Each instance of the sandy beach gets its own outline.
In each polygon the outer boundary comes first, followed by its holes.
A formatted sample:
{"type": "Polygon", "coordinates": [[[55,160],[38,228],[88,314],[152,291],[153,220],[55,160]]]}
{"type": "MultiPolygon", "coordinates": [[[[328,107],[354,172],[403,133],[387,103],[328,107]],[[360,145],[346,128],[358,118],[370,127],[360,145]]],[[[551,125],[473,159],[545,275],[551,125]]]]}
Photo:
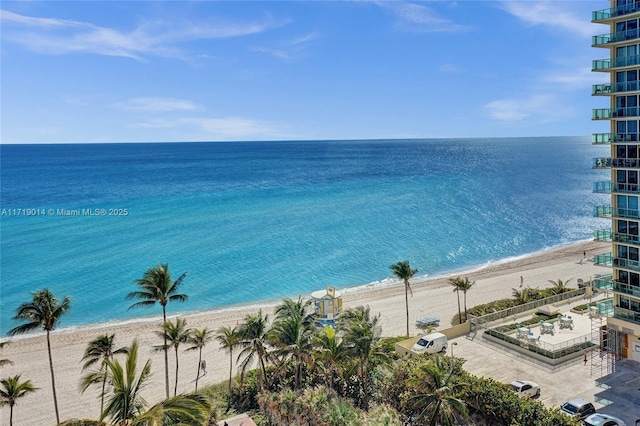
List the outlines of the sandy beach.
{"type": "MultiPolygon", "coordinates": [[[[100,334],[115,333],[117,346],[128,346],[136,337],[140,344],[140,360],[152,359],[153,382],[143,392],[150,406],[164,397],[164,372],[162,352],[153,351],[153,346],[162,343],[157,334],[161,316],[157,319],[106,326],[95,326],[72,330],[62,328],[52,333],[51,340],[61,421],[71,418],[97,418],[99,414],[98,390],[92,389],[80,394],[81,359],[88,342],[100,334]]],[[[542,288],[550,286],[549,280],[570,280],[569,287],[575,287],[577,279],[588,280],[597,274],[608,273],[608,269],[596,266],[589,259],[593,256],[610,250],[610,244],[590,241],[543,252],[509,261],[493,264],[477,270],[457,273],[450,276],[467,277],[476,284],[467,294],[467,307],[511,296],[512,288],[520,288],[521,276],[525,287],[542,288]]],[[[15,364],[2,367],[1,378],[22,374],[21,380],[30,379],[39,391],[20,400],[14,409],[14,424],[24,426],[55,425],[55,418],[45,337],[39,336],[4,339],[12,342],[2,350],[1,357],[11,359],[15,364]]],[[[367,304],[373,313],[380,314],[384,337],[405,334],[405,303],[403,285],[399,282],[393,285],[364,287],[343,293],[345,309],[367,304]]],[[[425,316],[441,317],[441,328],[446,328],[457,311],[457,298],[448,282],[448,277],[439,277],[412,282],[413,296],[409,301],[411,335],[421,332],[415,325],[415,320],[425,316]]],[[[256,312],[256,308],[248,308],[179,316],[187,319],[187,327],[216,329],[222,326],[236,326],[246,314],[256,312]]],[[[208,373],[200,378],[199,386],[220,382],[228,377],[230,355],[220,350],[216,342],[211,342],[203,349],[203,356],[206,360],[208,373]]],[[[197,371],[198,351],[179,351],[180,367],[178,392],[192,392],[197,371]]],[[[0,425],[9,425],[9,407],[3,407],[0,411],[0,425]]],[[[172,390],[174,377],[174,356],[170,353],[170,377],[172,390]]],[[[264,305],[263,309],[271,312],[273,305],[264,305]]]]}

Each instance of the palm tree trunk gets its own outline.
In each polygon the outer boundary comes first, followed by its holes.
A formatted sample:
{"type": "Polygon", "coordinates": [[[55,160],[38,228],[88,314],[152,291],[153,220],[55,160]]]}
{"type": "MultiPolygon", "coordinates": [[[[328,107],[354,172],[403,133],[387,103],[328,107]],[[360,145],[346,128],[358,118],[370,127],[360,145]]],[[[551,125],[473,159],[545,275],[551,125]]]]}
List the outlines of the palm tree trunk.
{"type": "Polygon", "coordinates": [[[10,407],[10,419],[9,417],[10,422],[10,426],[13,426],[13,421],[12,423],[13,415],[13,408],[14,404],[11,404],[10,407]]]}
{"type": "Polygon", "coordinates": [[[107,376],[107,371],[106,366],[103,361],[103,363],[104,373],[103,380],[101,398],[101,405],[100,416],[102,416],[103,411],[105,391],[107,376]]]}
{"type": "Polygon", "coordinates": [[[200,372],[201,363],[202,357],[202,348],[199,348],[199,358],[197,366],[197,373],[195,383],[195,391],[197,391],[198,387],[198,383],[200,372]]]}
{"type": "Polygon", "coordinates": [[[46,335],[47,340],[47,344],[49,361],[51,377],[53,394],[54,404],[57,424],[61,423],[60,422],[58,407],[57,400],[57,396],[55,386],[54,368],[53,366],[51,350],[50,339],[50,334],[48,329],[46,335]]]}
{"type": "MultiPolygon", "coordinates": [[[[168,360],[168,349],[167,344],[166,333],[163,335],[164,339],[164,345],[163,350],[164,350],[165,372],[166,398],[169,398],[170,394],[169,385],[168,360]]],[[[166,322],[167,322],[166,317],[166,309],[164,305],[163,306],[163,327],[166,322]]]]}
{"type": "Polygon", "coordinates": [[[406,335],[408,338],[409,334],[409,320],[408,301],[408,289],[409,283],[408,285],[408,280],[405,280],[405,295],[406,315],[406,335]]]}
{"type": "Polygon", "coordinates": [[[231,349],[230,351],[230,362],[229,377],[228,392],[227,403],[227,407],[225,413],[229,411],[231,402],[231,398],[232,382],[231,383],[232,378],[233,358],[233,354],[231,349]]]}
{"type": "Polygon", "coordinates": [[[456,289],[457,297],[458,308],[459,314],[459,321],[460,325],[462,322],[461,309],[460,302],[459,291],[460,290],[456,289]]]}
{"type": "Polygon", "coordinates": [[[176,364],[175,377],[174,396],[178,395],[177,394],[178,378],[178,371],[179,367],[178,358],[178,348],[179,347],[175,346],[175,354],[176,364]]]}
{"type": "Polygon", "coordinates": [[[467,320],[467,312],[466,295],[466,290],[464,293],[464,303],[465,319],[465,323],[467,320]]]}

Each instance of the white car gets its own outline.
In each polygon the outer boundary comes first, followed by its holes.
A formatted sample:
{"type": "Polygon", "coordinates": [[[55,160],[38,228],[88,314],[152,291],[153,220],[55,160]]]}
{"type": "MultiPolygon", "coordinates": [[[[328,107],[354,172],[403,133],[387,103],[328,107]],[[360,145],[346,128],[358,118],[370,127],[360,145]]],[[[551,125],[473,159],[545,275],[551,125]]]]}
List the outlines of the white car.
{"type": "Polygon", "coordinates": [[[616,417],[609,415],[600,413],[596,413],[589,416],[583,421],[586,426],[626,426],[626,424],[620,419],[616,417]]]}
{"type": "Polygon", "coordinates": [[[517,393],[522,396],[530,398],[538,397],[540,394],[540,387],[537,383],[530,381],[521,380],[517,380],[510,383],[510,387],[517,393]]]}

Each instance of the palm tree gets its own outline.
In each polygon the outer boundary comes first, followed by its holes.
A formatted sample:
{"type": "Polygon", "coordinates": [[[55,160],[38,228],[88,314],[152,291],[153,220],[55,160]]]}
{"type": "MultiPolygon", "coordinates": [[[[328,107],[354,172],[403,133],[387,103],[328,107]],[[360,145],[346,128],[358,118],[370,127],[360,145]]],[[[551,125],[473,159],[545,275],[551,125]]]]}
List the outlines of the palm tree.
{"type": "Polygon", "coordinates": [[[46,337],[50,370],[56,419],[57,423],[60,423],[55,384],[55,380],[53,364],[51,352],[50,333],[56,326],[60,320],[61,316],[67,312],[70,306],[70,299],[67,295],[59,304],[57,298],[48,289],[44,289],[31,293],[33,297],[32,301],[23,303],[17,310],[14,320],[23,321],[29,321],[12,329],[7,334],[11,336],[24,333],[41,327],[46,333],[46,337]]]}
{"type": "MultiPolygon", "coordinates": [[[[127,300],[135,299],[140,301],[135,303],[128,308],[130,309],[136,307],[149,307],[158,303],[162,306],[163,316],[163,324],[167,322],[166,315],[166,306],[170,301],[183,302],[189,298],[186,294],[179,294],[178,291],[182,283],[188,272],[184,272],[177,280],[173,281],[168,270],[168,264],[160,264],[155,268],[151,268],[147,270],[142,278],[134,282],[140,286],[141,290],[130,292],[127,296],[127,300]]],[[[169,398],[168,349],[166,339],[164,343],[165,379],[166,397],[169,398]]]]}
{"type": "Polygon", "coordinates": [[[466,418],[467,410],[464,401],[458,397],[464,385],[455,379],[460,373],[457,362],[452,359],[448,360],[445,356],[438,355],[431,361],[419,367],[422,375],[410,380],[410,384],[416,387],[418,394],[414,396],[414,405],[420,412],[417,419],[428,418],[428,425],[433,426],[439,425],[450,426],[459,424],[455,416],[458,415],[466,418]]]}
{"type": "Polygon", "coordinates": [[[85,362],[82,368],[83,371],[93,365],[99,362],[100,366],[98,373],[90,373],[84,376],[81,381],[81,392],[83,393],[93,384],[101,382],[102,389],[100,396],[101,401],[100,414],[104,409],[104,400],[107,377],[106,361],[114,356],[113,355],[126,353],[127,349],[123,347],[114,350],[114,344],[115,334],[105,334],[97,337],[88,343],[86,350],[82,359],[85,362]]]}
{"type": "Polygon", "coordinates": [[[413,269],[408,261],[400,261],[390,266],[390,268],[396,277],[403,280],[405,288],[406,319],[406,335],[409,336],[409,317],[408,298],[408,294],[412,292],[409,281],[418,271],[417,269],[413,269]]]}
{"type": "Polygon", "coordinates": [[[315,363],[320,363],[328,379],[327,384],[330,389],[334,389],[336,377],[341,378],[340,367],[342,361],[348,360],[349,354],[348,349],[343,340],[339,338],[334,328],[327,326],[313,336],[313,344],[317,353],[314,357],[315,363]]]}
{"type": "Polygon", "coordinates": [[[0,380],[0,384],[2,384],[3,389],[0,389],[0,406],[9,405],[10,409],[10,413],[9,422],[10,426],[13,426],[13,408],[16,404],[17,400],[29,394],[34,392],[38,389],[33,386],[30,380],[20,382],[21,375],[17,375],[15,376],[0,380]]]}
{"type": "Polygon", "coordinates": [[[560,279],[556,280],[558,281],[549,280],[549,283],[553,284],[552,285],[551,290],[553,294],[560,294],[567,291],[567,286],[571,279],[568,280],[564,282],[560,279]]]}
{"type": "Polygon", "coordinates": [[[227,408],[225,412],[229,412],[231,401],[232,378],[233,364],[233,348],[240,343],[241,337],[237,329],[228,326],[224,326],[217,329],[215,337],[220,344],[220,348],[228,351],[230,357],[229,376],[227,404],[227,408]]]}
{"type": "Polygon", "coordinates": [[[467,310],[466,297],[467,291],[471,289],[475,284],[475,281],[469,281],[468,277],[465,277],[464,280],[460,280],[459,287],[462,292],[463,292],[464,296],[464,303],[465,319],[465,323],[467,320],[467,310]]]}
{"type": "Polygon", "coordinates": [[[365,410],[368,410],[368,383],[369,373],[376,362],[389,362],[390,359],[387,353],[379,346],[379,342],[381,333],[381,328],[379,324],[379,315],[371,317],[370,308],[360,306],[345,311],[339,316],[338,325],[339,330],[344,332],[343,339],[350,355],[357,359],[358,367],[358,376],[360,380],[362,388],[362,400],[365,410]]]}
{"type": "Polygon", "coordinates": [[[458,317],[459,321],[459,323],[462,323],[461,309],[459,293],[461,290],[461,285],[462,281],[460,277],[455,277],[457,278],[449,278],[448,281],[454,288],[454,290],[453,291],[457,293],[457,299],[459,315],[458,317]]]}
{"type": "Polygon", "coordinates": [[[205,346],[208,342],[212,340],[213,336],[213,331],[206,328],[202,329],[193,329],[189,335],[187,341],[191,346],[186,350],[194,350],[198,349],[199,353],[198,363],[197,368],[197,373],[195,381],[195,389],[197,392],[198,386],[198,380],[200,376],[200,368],[202,361],[202,351],[205,346]]]}
{"type": "Polygon", "coordinates": [[[169,398],[155,405],[144,413],[138,416],[131,422],[131,426],[153,426],[176,425],[190,425],[199,426],[210,420],[211,404],[203,395],[197,394],[191,394],[187,395],[180,395],[169,398]]]}
{"type": "MultiPolygon", "coordinates": [[[[184,319],[177,318],[175,323],[168,321],[164,323],[163,330],[157,333],[158,336],[163,337],[165,344],[175,349],[175,375],[174,396],[178,395],[177,394],[179,363],[178,351],[180,344],[187,342],[191,331],[186,328],[186,320],[184,319]]],[[[167,346],[159,346],[158,348],[162,350],[166,350],[167,346]]]]}
{"type": "Polygon", "coordinates": [[[263,314],[261,308],[257,314],[248,314],[245,318],[243,323],[239,325],[237,331],[240,336],[240,345],[242,348],[238,356],[238,362],[241,358],[245,358],[241,363],[241,381],[243,380],[245,371],[254,360],[256,356],[260,367],[261,376],[259,374],[258,389],[261,390],[262,384],[266,379],[266,364],[270,357],[267,344],[268,318],[268,314],[263,314]]]}
{"type": "Polygon", "coordinates": [[[311,305],[311,301],[298,298],[298,300],[285,299],[282,304],[277,307],[275,312],[276,316],[275,320],[268,334],[269,342],[277,349],[275,354],[285,359],[289,357],[293,358],[295,363],[294,390],[298,389],[300,385],[302,364],[311,359],[311,354],[312,348],[311,339],[314,330],[313,319],[309,311],[311,305]]]}
{"type": "Polygon", "coordinates": [[[101,415],[100,420],[104,420],[105,417],[111,417],[113,424],[124,426],[130,425],[132,420],[142,413],[146,403],[141,394],[141,390],[146,386],[151,375],[151,361],[148,359],[142,369],[138,373],[138,343],[135,339],[127,350],[127,356],[124,367],[117,359],[110,359],[106,360],[106,365],[109,372],[108,379],[112,388],[112,393],[107,402],[107,406],[101,415]]]}

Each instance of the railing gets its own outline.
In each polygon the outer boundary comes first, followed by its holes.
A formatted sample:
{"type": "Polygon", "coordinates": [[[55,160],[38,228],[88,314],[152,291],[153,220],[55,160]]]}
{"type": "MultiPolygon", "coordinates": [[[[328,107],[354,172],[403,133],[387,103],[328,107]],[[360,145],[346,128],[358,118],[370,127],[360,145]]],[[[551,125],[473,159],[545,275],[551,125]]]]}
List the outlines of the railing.
{"type": "Polygon", "coordinates": [[[639,107],[622,107],[620,108],[606,108],[594,109],[592,112],[592,119],[597,120],[615,118],[630,117],[634,117],[638,116],[639,112],[639,107]]]}
{"type": "Polygon", "coordinates": [[[621,258],[615,257],[617,258],[613,258],[613,266],[638,271],[640,271],[640,261],[623,258],[621,258]]]}
{"type": "Polygon", "coordinates": [[[635,323],[640,324],[640,312],[635,311],[617,306],[614,306],[613,310],[613,314],[614,318],[618,318],[634,322],[635,323]]]}
{"type": "Polygon", "coordinates": [[[613,192],[626,193],[639,193],[640,191],[640,186],[637,184],[618,183],[614,183],[611,188],[613,192]]]}
{"type": "Polygon", "coordinates": [[[611,164],[609,165],[610,167],[623,168],[636,168],[640,167],[640,159],[630,159],[616,158],[611,160],[611,164]]]}
{"type": "Polygon", "coordinates": [[[637,245],[640,244],[640,240],[638,236],[639,235],[635,235],[623,233],[614,233],[613,236],[613,240],[611,241],[627,244],[633,244],[637,245]]]}
{"type": "Polygon", "coordinates": [[[594,262],[594,264],[598,266],[611,267],[613,263],[613,258],[611,252],[607,253],[601,254],[593,256],[594,262]]]}
{"type": "Polygon", "coordinates": [[[606,229],[603,229],[594,231],[594,240],[597,241],[612,241],[612,233],[610,228],[606,229]]]}
{"type": "Polygon", "coordinates": [[[630,40],[640,37],[640,29],[632,29],[630,30],[623,31],[612,33],[592,36],[592,46],[597,46],[630,40]]]}
{"type": "Polygon", "coordinates": [[[618,133],[614,134],[610,133],[597,133],[592,135],[592,144],[609,144],[612,142],[638,142],[639,138],[637,133],[618,133]]]}
{"type": "Polygon", "coordinates": [[[593,159],[592,168],[610,168],[612,164],[612,159],[609,157],[599,157],[593,159]]]}
{"type": "Polygon", "coordinates": [[[640,298],[640,287],[631,285],[629,284],[616,281],[612,281],[613,286],[612,289],[613,291],[630,295],[640,298]]]}
{"type": "Polygon", "coordinates": [[[640,64],[640,55],[634,55],[632,56],[628,56],[612,58],[601,59],[592,61],[592,71],[609,70],[615,68],[619,68],[626,67],[635,66],[640,64]]]}
{"type": "Polygon", "coordinates": [[[596,21],[603,20],[636,12],[640,10],[640,4],[633,2],[635,3],[626,4],[610,8],[594,11],[592,13],[592,21],[596,21]]]}
{"type": "Polygon", "coordinates": [[[593,192],[596,193],[611,193],[612,185],[611,181],[596,181],[598,182],[593,182],[593,192]]]}
{"type": "Polygon", "coordinates": [[[613,300],[614,299],[611,298],[596,302],[595,306],[593,307],[598,314],[605,316],[613,316],[614,314],[614,309],[613,300]]]}
{"type": "Polygon", "coordinates": [[[631,81],[629,82],[623,82],[608,84],[598,84],[592,86],[592,95],[606,95],[616,93],[621,93],[637,91],[639,90],[639,81],[631,81]]]}
{"type": "Polygon", "coordinates": [[[608,274],[608,275],[601,276],[594,279],[593,282],[595,288],[607,291],[613,289],[612,278],[612,274],[608,274]]]}
{"type": "Polygon", "coordinates": [[[640,217],[640,210],[635,209],[619,208],[614,208],[616,209],[612,209],[612,216],[623,218],[639,219],[640,217]]]}
{"type": "Polygon", "coordinates": [[[613,209],[611,205],[605,205],[601,206],[595,206],[594,209],[594,217],[607,218],[608,218],[612,217],[612,213],[613,209]]]}
{"type": "Polygon", "coordinates": [[[577,337],[573,339],[556,344],[552,344],[540,341],[538,344],[528,343],[520,340],[504,332],[498,328],[486,330],[484,335],[489,335],[502,341],[525,349],[529,351],[543,356],[550,359],[558,359],[563,358],[569,355],[578,353],[596,346],[591,340],[591,335],[585,335],[577,337]]]}

